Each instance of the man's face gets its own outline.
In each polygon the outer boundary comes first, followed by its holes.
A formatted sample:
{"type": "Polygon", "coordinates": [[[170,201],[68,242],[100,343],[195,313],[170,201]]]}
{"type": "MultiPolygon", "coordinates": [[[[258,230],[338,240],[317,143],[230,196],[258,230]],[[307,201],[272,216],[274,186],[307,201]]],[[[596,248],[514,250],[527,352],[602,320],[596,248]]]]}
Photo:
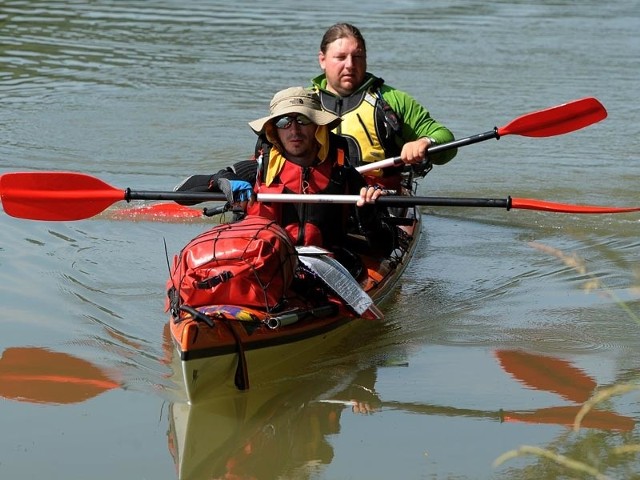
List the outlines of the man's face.
{"type": "Polygon", "coordinates": [[[281,143],[288,159],[302,159],[314,161],[317,151],[317,143],[315,139],[315,133],[318,126],[305,116],[300,114],[292,113],[279,118],[274,124],[281,143]]]}
{"type": "Polygon", "coordinates": [[[319,52],[319,63],[327,78],[327,89],[332,92],[342,96],[348,95],[354,92],[363,82],[366,72],[366,53],[356,39],[352,37],[343,37],[327,45],[326,53],[319,52]]]}

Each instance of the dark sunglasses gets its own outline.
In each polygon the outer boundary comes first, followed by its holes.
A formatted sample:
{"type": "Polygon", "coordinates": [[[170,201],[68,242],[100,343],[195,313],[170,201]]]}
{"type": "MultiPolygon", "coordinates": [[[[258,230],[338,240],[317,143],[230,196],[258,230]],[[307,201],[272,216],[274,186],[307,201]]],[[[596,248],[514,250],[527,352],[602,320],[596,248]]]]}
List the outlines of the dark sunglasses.
{"type": "Polygon", "coordinates": [[[304,126],[311,124],[312,120],[305,116],[300,114],[296,116],[284,116],[280,118],[275,122],[275,126],[280,129],[287,129],[291,126],[294,121],[299,125],[304,126]]]}

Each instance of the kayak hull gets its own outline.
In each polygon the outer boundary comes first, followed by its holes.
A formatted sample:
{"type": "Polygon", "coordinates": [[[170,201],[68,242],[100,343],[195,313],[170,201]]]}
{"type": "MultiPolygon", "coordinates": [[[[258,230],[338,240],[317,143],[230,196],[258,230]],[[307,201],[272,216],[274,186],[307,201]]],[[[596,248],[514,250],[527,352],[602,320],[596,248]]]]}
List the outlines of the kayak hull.
{"type": "MultiPolygon", "coordinates": [[[[308,363],[322,351],[334,345],[347,334],[357,328],[358,323],[368,321],[351,317],[334,317],[324,324],[322,329],[318,326],[309,332],[306,338],[291,336],[280,343],[270,340],[263,346],[256,343],[249,347],[245,346],[245,358],[250,376],[250,388],[269,383],[296,372],[299,365],[308,363]]],[[[209,393],[236,390],[235,378],[238,370],[238,351],[219,350],[211,349],[206,356],[190,356],[184,352],[178,352],[181,356],[180,367],[186,388],[187,400],[191,404],[210,397],[209,393]]]]}

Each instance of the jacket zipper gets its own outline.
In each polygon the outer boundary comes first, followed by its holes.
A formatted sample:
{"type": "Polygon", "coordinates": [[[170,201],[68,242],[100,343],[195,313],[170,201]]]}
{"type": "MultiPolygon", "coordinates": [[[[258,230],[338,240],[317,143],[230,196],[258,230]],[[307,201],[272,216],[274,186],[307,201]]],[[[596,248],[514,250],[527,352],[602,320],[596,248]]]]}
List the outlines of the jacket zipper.
{"type": "MultiPolygon", "coordinates": [[[[307,204],[305,203],[300,204],[299,225],[297,243],[299,245],[304,245],[305,232],[305,228],[307,213],[307,204]]],[[[303,167],[300,189],[300,193],[307,194],[306,190],[308,189],[308,179],[310,174],[311,168],[309,167],[303,167]]]]}

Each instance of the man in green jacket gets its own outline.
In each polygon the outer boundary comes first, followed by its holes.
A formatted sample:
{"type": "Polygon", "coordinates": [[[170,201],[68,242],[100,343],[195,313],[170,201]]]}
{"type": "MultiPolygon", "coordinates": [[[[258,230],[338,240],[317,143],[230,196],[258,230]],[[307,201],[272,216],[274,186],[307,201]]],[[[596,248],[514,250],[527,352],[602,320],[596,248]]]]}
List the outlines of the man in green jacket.
{"type": "MultiPolygon", "coordinates": [[[[319,63],[324,73],[312,80],[313,88],[319,93],[323,108],[341,117],[343,121],[334,131],[355,141],[359,151],[357,157],[364,162],[374,162],[399,155],[405,164],[418,164],[424,161],[428,147],[453,141],[454,137],[450,130],[433,119],[427,110],[408,94],[385,84],[383,80],[367,72],[366,49],[365,41],[358,28],[350,24],[338,23],[329,28],[322,38],[319,55],[319,63]]],[[[429,163],[441,165],[454,158],[458,150],[452,149],[427,157],[429,163]]],[[[383,172],[376,172],[380,178],[383,172]]],[[[385,172],[385,177],[392,172],[385,172]]]]}

